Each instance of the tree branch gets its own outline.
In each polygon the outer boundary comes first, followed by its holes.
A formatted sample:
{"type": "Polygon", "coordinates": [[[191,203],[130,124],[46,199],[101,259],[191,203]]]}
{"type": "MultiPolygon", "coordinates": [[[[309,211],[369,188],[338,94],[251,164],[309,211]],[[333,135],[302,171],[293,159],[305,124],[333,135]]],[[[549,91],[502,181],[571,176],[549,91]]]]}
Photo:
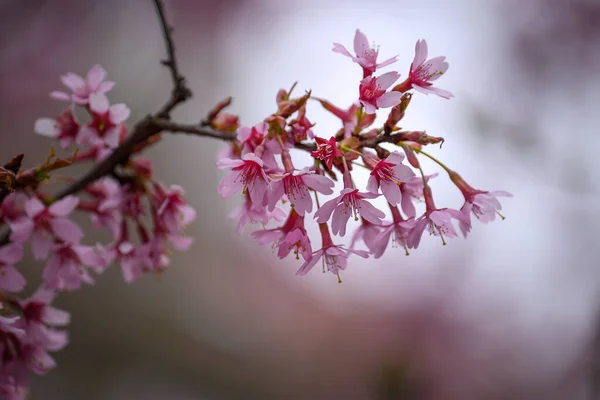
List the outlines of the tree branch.
{"type": "Polygon", "coordinates": [[[180,74],[177,61],[175,54],[175,47],[172,38],[172,34],[174,30],[168,23],[166,19],[164,6],[162,0],[153,0],[155,5],[161,26],[165,43],[167,54],[167,59],[162,61],[163,65],[167,66],[170,72],[173,85],[171,97],[167,103],[157,112],[157,117],[162,118],[169,119],[171,111],[179,104],[185,101],[192,96],[191,90],[187,87],[185,78],[180,74]]]}
{"type": "Polygon", "coordinates": [[[13,192],[16,176],[20,169],[22,160],[24,156],[23,154],[19,154],[10,161],[6,163],[3,167],[0,167],[0,205],[9,194],[13,192]]]}

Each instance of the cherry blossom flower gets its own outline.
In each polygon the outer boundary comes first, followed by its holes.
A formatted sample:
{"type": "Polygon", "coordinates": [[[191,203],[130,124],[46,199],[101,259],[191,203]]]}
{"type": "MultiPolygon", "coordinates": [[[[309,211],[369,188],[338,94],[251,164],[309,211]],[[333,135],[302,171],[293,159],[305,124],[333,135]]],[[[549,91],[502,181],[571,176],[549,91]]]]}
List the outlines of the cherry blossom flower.
{"type": "Polygon", "coordinates": [[[20,292],[25,287],[26,281],[22,274],[13,266],[23,258],[23,248],[20,244],[14,243],[10,243],[0,247],[0,289],[6,290],[12,292],[20,292]]]}
{"type": "Polygon", "coordinates": [[[287,220],[282,227],[274,229],[261,230],[253,232],[252,236],[261,244],[274,243],[274,247],[278,249],[278,257],[282,259],[286,257],[293,248],[297,259],[299,254],[303,257],[305,261],[309,261],[312,256],[312,250],[309,237],[304,226],[304,217],[292,209],[287,220]]]}
{"type": "Polygon", "coordinates": [[[363,77],[367,77],[373,74],[377,68],[380,68],[391,64],[397,61],[397,56],[391,58],[377,64],[377,59],[379,50],[378,47],[371,47],[365,34],[357,29],[354,38],[354,50],[357,56],[354,56],[342,45],[338,43],[334,43],[334,47],[332,51],[349,57],[363,68],[363,77]]]}
{"type": "Polygon", "coordinates": [[[284,220],[286,215],[282,209],[275,207],[270,213],[267,209],[267,207],[259,206],[255,206],[250,199],[248,194],[246,194],[244,204],[233,211],[229,216],[230,218],[238,221],[237,228],[237,233],[241,234],[248,223],[261,223],[264,227],[269,221],[274,220],[280,222],[284,220]]]}
{"type": "Polygon", "coordinates": [[[367,191],[374,193],[378,193],[379,188],[386,199],[390,204],[395,205],[401,202],[401,198],[400,183],[405,182],[409,182],[415,175],[412,169],[402,164],[404,155],[395,150],[386,158],[378,161],[372,168],[367,185],[367,191]]]}
{"type": "Polygon", "coordinates": [[[185,193],[184,189],[178,185],[171,185],[169,189],[165,190],[158,185],[156,185],[158,193],[158,199],[157,203],[158,207],[156,213],[156,222],[162,227],[164,227],[164,231],[170,234],[177,234],[189,224],[196,219],[196,211],[187,203],[183,197],[185,193]]]}
{"type": "Polygon", "coordinates": [[[69,108],[55,119],[43,118],[36,120],[34,128],[35,132],[43,136],[58,139],[62,148],[68,148],[76,139],[80,130],[80,125],[75,119],[72,109],[69,108]]]}
{"type": "Polygon", "coordinates": [[[42,287],[35,292],[29,299],[20,302],[20,306],[23,312],[23,317],[29,324],[36,323],[52,326],[62,326],[67,325],[70,321],[70,316],[68,312],[57,308],[51,305],[56,295],[56,292],[45,287],[42,287]]]}
{"type": "Polygon", "coordinates": [[[16,226],[20,230],[14,233],[20,237],[29,236],[33,230],[33,236],[31,240],[32,250],[35,259],[40,260],[47,257],[55,237],[67,243],[78,243],[83,236],[83,232],[76,224],[66,217],[74,210],[80,200],[74,196],[68,196],[47,207],[35,196],[26,201],[25,206],[26,213],[29,218],[26,223],[16,226]]]}
{"type": "Polygon", "coordinates": [[[96,182],[87,186],[85,190],[89,194],[94,198],[95,202],[83,203],[79,203],[79,208],[88,212],[93,224],[97,228],[104,227],[108,227],[116,240],[120,235],[123,216],[124,202],[124,195],[122,186],[116,181],[110,178],[104,178],[96,182]]]}
{"type": "Polygon", "coordinates": [[[352,254],[358,255],[363,258],[368,258],[368,252],[361,250],[355,250],[345,249],[343,245],[334,245],[331,238],[327,224],[323,223],[319,225],[322,238],[322,248],[312,254],[312,258],[304,263],[296,273],[296,275],[302,276],[307,274],[316,264],[317,262],[321,260],[323,264],[323,272],[329,271],[338,277],[338,282],[341,283],[340,272],[338,271],[346,269],[348,257],[352,254]]]}
{"type": "Polygon", "coordinates": [[[314,215],[318,223],[326,223],[331,217],[332,221],[331,226],[334,235],[344,236],[346,232],[346,226],[351,214],[357,221],[359,215],[373,224],[380,225],[385,214],[369,203],[366,199],[373,199],[380,195],[368,192],[359,192],[358,189],[348,188],[344,188],[337,197],[324,203],[314,215]]]}
{"type": "Polygon", "coordinates": [[[328,141],[319,137],[314,137],[317,145],[317,150],[311,153],[312,157],[324,161],[327,167],[331,170],[333,162],[336,157],[342,157],[345,155],[337,148],[337,143],[335,137],[331,137],[328,141]]]}
{"type": "Polygon", "coordinates": [[[285,194],[291,203],[291,205],[299,215],[303,215],[307,212],[312,212],[313,201],[309,191],[311,189],[326,195],[333,194],[332,188],[334,184],[329,178],[317,174],[307,167],[301,170],[294,170],[291,172],[287,172],[282,175],[271,175],[272,182],[271,184],[272,190],[269,194],[269,210],[272,211],[277,203],[282,197],[285,194]]]}
{"type": "Polygon", "coordinates": [[[60,77],[63,84],[71,90],[71,94],[59,91],[54,91],[50,93],[51,97],[58,100],[71,101],[78,104],[87,104],[89,101],[89,97],[93,94],[104,94],[110,91],[114,85],[114,82],[109,81],[105,81],[106,75],[106,71],[99,65],[94,65],[89,71],[85,80],[77,74],[72,73],[68,73],[60,77]]]}
{"type": "Polygon", "coordinates": [[[428,52],[427,44],[425,40],[420,40],[416,42],[415,51],[415,56],[410,68],[409,78],[410,86],[421,93],[428,94],[436,94],[441,97],[448,99],[454,96],[453,94],[445,90],[433,86],[432,82],[437,79],[446,72],[448,68],[448,64],[443,56],[433,58],[433,59],[426,60],[428,52]]]}
{"type": "Polygon", "coordinates": [[[231,168],[231,171],[226,174],[220,182],[218,188],[218,192],[225,198],[229,197],[241,191],[248,192],[252,203],[257,206],[265,205],[266,193],[270,188],[270,179],[263,168],[264,164],[262,160],[253,153],[247,153],[239,160],[226,158],[218,161],[217,166],[220,169],[231,168]]]}
{"type": "Polygon", "coordinates": [[[350,249],[354,249],[359,240],[362,240],[369,250],[372,253],[377,244],[376,240],[382,230],[382,226],[373,224],[361,217],[361,225],[355,231],[353,235],[351,240],[350,249]]]}
{"type": "Polygon", "coordinates": [[[512,194],[505,191],[492,191],[492,192],[475,189],[468,184],[460,175],[453,171],[449,171],[449,175],[451,179],[461,191],[465,199],[465,202],[460,211],[465,215],[465,221],[460,221],[459,226],[464,237],[466,238],[471,228],[471,213],[479,220],[484,223],[494,221],[497,214],[504,218],[499,212],[502,207],[497,197],[500,196],[512,197],[512,194]]]}
{"type": "Polygon", "coordinates": [[[308,138],[312,139],[314,138],[314,134],[311,128],[316,124],[310,122],[306,117],[306,107],[304,106],[299,109],[297,119],[290,121],[291,132],[295,143],[298,143],[308,138]]]}
{"type": "Polygon", "coordinates": [[[74,290],[79,289],[82,283],[92,284],[94,280],[89,274],[87,267],[95,268],[98,272],[108,265],[108,257],[101,248],[95,248],[88,246],[70,243],[52,244],[52,254],[44,268],[43,273],[43,278],[45,283],[48,288],[59,290],[74,290]]]}
{"type": "Polygon", "coordinates": [[[463,213],[457,210],[447,208],[439,209],[435,206],[431,192],[430,186],[425,186],[423,191],[426,205],[426,210],[424,214],[416,220],[415,225],[408,235],[406,242],[408,248],[416,249],[419,245],[423,233],[426,227],[431,235],[440,236],[444,245],[446,243],[444,237],[449,238],[455,238],[457,234],[451,221],[453,219],[460,221],[467,221],[463,213]]]}
{"type": "Polygon", "coordinates": [[[118,104],[110,105],[108,98],[104,94],[98,93],[94,93],[89,96],[89,107],[92,114],[92,120],[90,124],[81,127],[78,142],[83,145],[88,145],[97,146],[103,143],[107,148],[112,149],[118,147],[121,135],[121,124],[130,116],[130,109],[124,104],[118,104]]]}
{"type": "Polygon", "coordinates": [[[150,246],[146,245],[136,246],[129,242],[123,241],[114,247],[115,258],[120,264],[124,280],[128,283],[132,282],[138,279],[144,272],[152,269],[153,263],[150,257],[150,246]]]}
{"type": "Polygon", "coordinates": [[[333,114],[341,120],[344,128],[344,137],[346,138],[351,137],[353,133],[357,131],[359,132],[368,127],[374,122],[376,115],[374,114],[367,114],[362,112],[360,106],[360,102],[356,101],[346,110],[343,110],[335,106],[326,100],[321,99],[317,99],[327,111],[333,114]]]}
{"type": "Polygon", "coordinates": [[[391,237],[392,247],[404,247],[406,255],[409,255],[407,242],[409,235],[416,225],[416,221],[412,218],[408,220],[403,220],[397,207],[390,204],[390,209],[394,220],[389,224],[384,224],[380,233],[374,240],[374,245],[370,249],[376,259],[381,257],[387,248],[391,237]]]}
{"type": "Polygon", "coordinates": [[[359,100],[364,107],[367,114],[374,114],[378,108],[382,108],[393,107],[401,102],[402,93],[396,91],[386,92],[386,90],[401,76],[396,72],[389,72],[377,77],[368,76],[360,82],[359,91],[359,100]]]}
{"type": "MultiPolygon", "coordinates": [[[[416,211],[415,207],[413,203],[413,199],[420,202],[423,198],[423,189],[424,185],[422,177],[415,177],[407,182],[400,183],[401,199],[401,203],[402,211],[410,218],[416,217],[416,211]]],[[[427,182],[438,175],[438,172],[433,174],[425,176],[425,181],[427,182]]]]}
{"type": "Polygon", "coordinates": [[[29,239],[32,230],[30,218],[26,214],[24,205],[29,198],[24,192],[16,191],[7,196],[0,205],[0,219],[8,224],[11,230],[10,241],[17,243],[24,243],[29,239]]]}

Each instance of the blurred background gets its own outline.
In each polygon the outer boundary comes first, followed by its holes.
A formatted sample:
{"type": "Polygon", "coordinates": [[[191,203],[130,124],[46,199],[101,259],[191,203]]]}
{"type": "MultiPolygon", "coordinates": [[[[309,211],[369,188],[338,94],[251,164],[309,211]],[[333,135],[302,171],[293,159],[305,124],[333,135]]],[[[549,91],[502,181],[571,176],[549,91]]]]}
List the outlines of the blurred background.
{"type": "MultiPolygon", "coordinates": [[[[351,48],[356,27],[379,45],[382,60],[399,53],[399,62],[390,67],[406,77],[417,39],[427,39],[431,56],[446,55],[451,67],[437,85],[456,94],[452,101],[416,94],[402,126],[447,138],[442,150],[431,150],[477,188],[511,191],[516,197],[502,201],[507,220],[484,226],[476,222],[469,240],[454,239],[445,247],[435,238],[425,237],[421,247],[406,258],[402,249],[389,249],[380,260],[352,259],[341,284],[316,269],[306,277],[295,277],[296,260],[279,261],[268,246],[259,247],[247,233],[239,237],[227,216],[240,199],[223,201],[215,190],[222,175],[214,166],[221,143],[182,135],[170,136],[149,152],[162,182],[182,184],[199,217],[189,230],[196,239],[191,251],[174,254],[171,267],[161,279],[148,275],[131,285],[124,283],[118,268],[112,268],[91,287],[60,297],[57,304],[72,312],[71,344],[56,356],[59,368],[33,381],[31,399],[407,399],[596,399],[598,318],[600,301],[598,181],[594,177],[600,170],[600,2],[596,0],[331,1],[223,0],[167,0],[181,69],[196,96],[173,115],[180,122],[198,122],[219,99],[234,95],[233,112],[239,113],[244,124],[253,125],[275,110],[275,92],[298,81],[299,94],[308,89],[344,108],[356,99],[361,70],[346,58],[330,52],[334,40],[351,48]]],[[[24,151],[26,167],[46,157],[51,142],[32,133],[35,119],[59,115],[63,105],[47,98],[50,91],[61,88],[58,76],[69,71],[84,75],[93,64],[101,63],[117,86],[109,95],[112,103],[125,102],[132,110],[129,125],[162,105],[172,88],[167,70],[159,64],[164,48],[152,1],[2,0],[0,10],[0,161],[24,151]]],[[[460,193],[442,176],[432,183],[438,205],[459,208],[462,204],[460,193]]],[[[318,135],[326,136],[338,129],[337,122],[312,103],[307,111],[318,135]]],[[[30,275],[39,275],[40,265],[29,263],[30,275]]]]}

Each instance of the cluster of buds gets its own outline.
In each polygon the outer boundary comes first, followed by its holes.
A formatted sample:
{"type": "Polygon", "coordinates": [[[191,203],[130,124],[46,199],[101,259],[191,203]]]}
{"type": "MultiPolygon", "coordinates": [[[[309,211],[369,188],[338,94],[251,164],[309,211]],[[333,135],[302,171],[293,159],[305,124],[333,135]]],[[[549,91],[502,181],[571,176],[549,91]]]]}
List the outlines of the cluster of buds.
{"type": "MultiPolygon", "coordinates": [[[[349,256],[380,258],[389,247],[401,247],[407,252],[418,247],[425,230],[443,240],[458,236],[452,220],[456,220],[465,238],[471,230],[471,214],[484,223],[494,220],[502,208],[497,197],[511,194],[474,189],[457,173],[424,150],[426,146],[443,142],[443,138],[428,135],[423,131],[403,131],[398,127],[413,97],[412,90],[449,99],[453,94],[432,85],[449,67],[443,56],[427,60],[427,42],[419,40],[406,80],[394,86],[401,74],[395,71],[374,75],[379,69],[397,63],[397,56],[378,63],[379,48],[370,45],[365,35],[357,30],[354,40],[354,55],[337,42],[332,51],[348,57],[362,68],[362,79],[356,82],[358,96],[346,110],[308,92],[298,97],[292,97],[293,88],[276,93],[277,111],[253,126],[240,125],[238,116],[224,111],[232,99],[218,103],[199,125],[179,125],[169,120],[169,110],[190,96],[173,58],[167,63],[174,79],[174,96],[161,111],[138,122],[130,135],[125,125],[131,111],[125,104],[110,104],[107,95],[114,85],[100,66],[93,66],[85,78],[69,73],[60,78],[69,91],[53,91],[50,96],[68,105],[58,117],[37,119],[33,130],[56,141],[70,156],[59,159],[51,148],[49,157],[38,166],[20,171],[22,154],[0,169],[0,395],[12,399],[25,398],[30,373],[43,374],[56,365],[50,354],[66,346],[69,314],[51,305],[58,292],[78,290],[112,265],[119,265],[125,281],[132,282],[147,272],[162,273],[169,263],[169,249],[186,250],[193,240],[182,232],[196,217],[195,211],[184,199],[184,190],[177,185],[165,186],[154,179],[152,163],[137,154],[160,139],[161,131],[179,131],[229,141],[216,165],[228,171],[217,187],[223,198],[242,193],[243,203],[234,213],[240,234],[250,222],[263,225],[251,235],[261,244],[271,243],[280,259],[292,253],[303,260],[296,274],[305,275],[319,262],[341,282],[340,271],[346,269],[349,256]],[[442,168],[466,199],[460,209],[436,207],[430,182],[438,173],[424,174],[419,157],[428,157],[442,168]],[[45,184],[57,170],[87,161],[95,163],[88,173],[57,194],[48,193],[45,184]],[[40,285],[32,296],[25,296],[27,281],[18,267],[27,249],[43,266],[40,285]],[[308,116],[308,105],[319,105],[341,120],[338,132],[318,132],[308,116]],[[111,238],[103,242],[92,242],[73,218],[74,213],[86,214],[95,228],[107,230],[111,238]],[[296,151],[309,152],[312,164],[300,167],[291,155],[296,151]],[[364,168],[371,173],[366,183],[356,179],[355,168],[364,168]],[[374,126],[377,113],[390,109],[384,126],[374,126]],[[388,207],[379,209],[372,200],[382,197],[388,207]],[[424,201],[424,209],[418,212],[415,203],[424,201]],[[347,235],[349,244],[340,243],[347,235]],[[306,229],[311,222],[316,229],[306,229]],[[316,239],[309,232],[318,232],[316,239]]],[[[170,32],[163,20],[165,36],[170,32]]],[[[167,39],[171,57],[174,51],[167,39]]]]}
{"type": "Polygon", "coordinates": [[[423,131],[400,131],[397,125],[403,117],[412,98],[411,90],[451,99],[451,92],[433,86],[433,82],[447,71],[448,65],[444,57],[427,58],[427,43],[423,40],[417,41],[414,58],[406,80],[394,86],[401,74],[395,71],[374,75],[378,70],[397,62],[397,56],[378,63],[379,47],[371,46],[363,33],[357,30],[354,39],[354,56],[340,43],[334,43],[333,51],[348,57],[362,68],[363,79],[356,82],[358,97],[346,111],[308,92],[299,98],[291,99],[291,91],[281,90],[277,96],[277,111],[252,127],[240,126],[237,130],[237,140],[230,143],[216,165],[221,169],[230,169],[218,185],[218,192],[225,198],[241,192],[245,203],[234,213],[240,233],[248,222],[259,222],[264,228],[251,234],[262,244],[271,243],[279,258],[284,258],[292,252],[304,261],[296,273],[306,275],[320,260],[323,272],[332,272],[341,283],[340,271],[346,269],[350,255],[380,258],[391,242],[393,247],[401,247],[407,252],[418,247],[425,229],[446,243],[446,239],[458,236],[452,221],[457,221],[465,238],[471,228],[471,213],[482,222],[492,221],[502,208],[496,197],[511,194],[473,189],[460,176],[424,150],[425,146],[443,142],[442,138],[429,136],[423,131]],[[419,154],[430,158],[442,167],[464,195],[465,202],[460,210],[436,207],[429,181],[438,174],[425,175],[419,161],[419,154]],[[342,126],[338,132],[314,132],[314,125],[307,117],[307,103],[313,99],[339,119],[342,126]],[[294,164],[291,155],[292,150],[309,151],[314,161],[311,165],[299,167],[294,164]],[[335,241],[333,236],[346,237],[350,217],[357,223],[349,247],[335,241]],[[370,177],[363,187],[352,176],[356,167],[369,169],[370,177]],[[384,126],[374,127],[376,112],[391,108],[384,126]],[[318,225],[320,238],[311,238],[305,225],[311,221],[318,225]],[[388,214],[374,205],[372,200],[381,196],[387,201],[388,214]],[[418,215],[415,201],[425,202],[425,209],[418,215]],[[271,222],[281,226],[269,229],[265,226],[271,222]],[[361,243],[365,244],[363,250],[357,248],[361,243]],[[383,147],[396,145],[396,149],[383,147]]]}
{"type": "Polygon", "coordinates": [[[105,71],[99,66],[93,66],[85,78],[69,73],[60,78],[70,92],[52,92],[51,97],[68,103],[67,109],[54,119],[44,118],[37,120],[34,128],[37,133],[57,140],[62,148],[78,147],[68,159],[57,158],[53,150],[47,160],[37,167],[7,176],[5,185],[10,185],[10,191],[0,204],[0,223],[10,229],[0,245],[0,370],[0,394],[12,399],[23,398],[28,384],[29,372],[43,374],[56,365],[49,353],[60,349],[67,344],[67,331],[58,328],[69,323],[69,314],[51,306],[58,291],[72,291],[94,282],[94,275],[101,273],[113,264],[119,264],[126,282],[134,281],[145,272],[162,272],[169,263],[168,249],[186,250],[191,244],[191,238],[181,234],[185,226],[196,218],[195,210],[184,201],[182,188],[175,185],[167,187],[154,180],[152,163],[148,159],[132,156],[111,174],[85,186],[79,194],[54,197],[45,191],[44,183],[51,178],[51,172],[88,160],[100,163],[125,141],[127,133],[124,123],[130,114],[129,108],[123,104],[110,105],[106,94],[115,84],[105,80],[105,71]],[[26,248],[30,249],[33,258],[43,263],[42,284],[30,298],[19,297],[28,283],[16,265],[22,260],[26,248]],[[86,243],[84,231],[71,217],[76,211],[87,215],[95,228],[108,230],[111,238],[107,243],[86,243]]]}

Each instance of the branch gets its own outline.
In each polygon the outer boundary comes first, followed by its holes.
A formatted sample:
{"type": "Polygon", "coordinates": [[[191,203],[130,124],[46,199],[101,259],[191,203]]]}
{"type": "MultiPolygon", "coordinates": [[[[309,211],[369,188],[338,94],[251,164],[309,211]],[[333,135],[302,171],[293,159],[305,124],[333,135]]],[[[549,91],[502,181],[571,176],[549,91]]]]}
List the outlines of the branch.
{"type": "Polygon", "coordinates": [[[2,167],[0,167],[0,206],[8,195],[14,191],[14,185],[16,176],[20,169],[22,160],[24,156],[22,153],[16,156],[2,167]]]}
{"type": "Polygon", "coordinates": [[[167,59],[162,61],[163,65],[167,66],[170,71],[173,87],[171,97],[167,103],[160,109],[156,116],[160,118],[169,119],[171,111],[179,104],[185,101],[192,96],[191,90],[187,87],[185,78],[180,74],[175,53],[175,47],[172,38],[172,34],[174,30],[168,23],[165,16],[164,6],[162,0],[153,0],[154,2],[159,19],[161,25],[167,53],[167,59]]]}

